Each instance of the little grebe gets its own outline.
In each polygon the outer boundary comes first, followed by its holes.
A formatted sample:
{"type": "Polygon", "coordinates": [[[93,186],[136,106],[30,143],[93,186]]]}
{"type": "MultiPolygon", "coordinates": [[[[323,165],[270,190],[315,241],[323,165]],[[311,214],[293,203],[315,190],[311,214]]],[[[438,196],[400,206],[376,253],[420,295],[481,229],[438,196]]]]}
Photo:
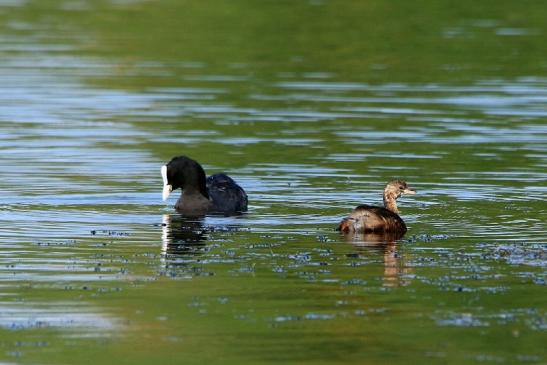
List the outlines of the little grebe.
{"type": "Polygon", "coordinates": [[[396,199],[404,194],[416,194],[415,190],[410,189],[405,181],[397,180],[392,180],[385,187],[383,195],[384,207],[379,207],[367,205],[360,205],[354,209],[350,215],[342,220],[336,230],[346,233],[396,233],[402,237],[407,230],[406,226],[404,222],[397,213],[399,213],[397,208],[396,199]]]}
{"type": "Polygon", "coordinates": [[[228,176],[222,173],[213,175],[207,178],[201,165],[195,161],[185,156],[179,156],[174,158],[160,169],[163,180],[163,200],[166,200],[172,191],[181,187],[182,193],[175,206],[175,209],[185,216],[199,216],[208,213],[214,213],[228,215],[236,214],[247,211],[248,199],[244,190],[232,179],[228,176]]]}

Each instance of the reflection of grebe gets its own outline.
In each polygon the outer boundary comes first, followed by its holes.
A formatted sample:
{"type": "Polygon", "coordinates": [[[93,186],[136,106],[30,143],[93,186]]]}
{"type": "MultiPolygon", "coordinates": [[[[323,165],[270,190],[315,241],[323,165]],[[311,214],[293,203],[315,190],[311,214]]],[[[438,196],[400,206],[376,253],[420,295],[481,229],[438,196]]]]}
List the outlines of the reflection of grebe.
{"type": "Polygon", "coordinates": [[[186,216],[200,216],[209,213],[214,213],[226,215],[232,215],[247,211],[248,198],[245,192],[235,181],[225,174],[215,174],[207,178],[201,165],[195,161],[185,156],[174,157],[168,164],[162,166],[161,171],[164,185],[163,190],[163,200],[166,200],[172,190],[180,188],[182,191],[181,196],[177,202],[175,207],[178,212],[186,216]]]}
{"type": "Polygon", "coordinates": [[[416,194],[416,192],[408,187],[406,182],[399,180],[392,180],[385,187],[383,195],[384,207],[378,207],[367,205],[361,205],[355,208],[351,214],[342,220],[337,229],[344,233],[389,233],[400,234],[402,236],[406,233],[407,229],[405,224],[398,214],[399,212],[397,208],[396,199],[404,194],[416,194]]]}
{"type": "Polygon", "coordinates": [[[384,280],[384,286],[391,287],[409,284],[401,277],[412,270],[404,265],[404,258],[400,257],[397,252],[397,248],[395,241],[401,238],[405,234],[395,233],[359,233],[351,233],[349,234],[344,234],[345,239],[353,244],[357,248],[363,251],[376,252],[383,254],[384,270],[383,278],[384,280]]]}
{"type": "Polygon", "coordinates": [[[201,254],[204,249],[207,236],[207,231],[203,225],[202,218],[197,217],[193,218],[189,218],[176,214],[164,214],[162,220],[162,254],[194,255],[201,254]]]}

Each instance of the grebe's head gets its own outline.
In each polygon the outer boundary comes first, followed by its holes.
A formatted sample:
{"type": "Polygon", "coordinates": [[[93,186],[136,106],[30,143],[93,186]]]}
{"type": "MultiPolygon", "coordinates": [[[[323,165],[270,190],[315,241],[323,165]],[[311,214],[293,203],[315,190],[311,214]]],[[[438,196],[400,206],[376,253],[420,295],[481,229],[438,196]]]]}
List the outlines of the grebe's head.
{"type": "Polygon", "coordinates": [[[405,181],[401,180],[391,180],[386,186],[384,190],[384,195],[388,195],[393,197],[396,199],[402,195],[407,194],[413,195],[416,194],[416,191],[408,187],[407,183],[405,181]]]}

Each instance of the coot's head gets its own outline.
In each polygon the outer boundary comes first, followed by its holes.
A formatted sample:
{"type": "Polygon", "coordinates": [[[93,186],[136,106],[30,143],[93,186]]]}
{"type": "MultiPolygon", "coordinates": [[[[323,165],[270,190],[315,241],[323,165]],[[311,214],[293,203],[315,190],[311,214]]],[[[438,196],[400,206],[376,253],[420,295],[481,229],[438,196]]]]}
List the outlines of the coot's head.
{"type": "Polygon", "coordinates": [[[410,195],[416,194],[416,191],[408,187],[407,183],[405,181],[401,180],[391,180],[386,186],[384,190],[384,195],[388,194],[391,196],[395,197],[395,199],[405,194],[412,194],[410,195]]]}
{"type": "Polygon", "coordinates": [[[204,171],[200,164],[193,160],[185,156],[179,156],[174,158],[168,163],[160,168],[163,181],[163,200],[166,200],[171,192],[179,188],[183,190],[186,189],[194,189],[199,191],[204,197],[209,198],[206,187],[206,176],[204,171]]]}

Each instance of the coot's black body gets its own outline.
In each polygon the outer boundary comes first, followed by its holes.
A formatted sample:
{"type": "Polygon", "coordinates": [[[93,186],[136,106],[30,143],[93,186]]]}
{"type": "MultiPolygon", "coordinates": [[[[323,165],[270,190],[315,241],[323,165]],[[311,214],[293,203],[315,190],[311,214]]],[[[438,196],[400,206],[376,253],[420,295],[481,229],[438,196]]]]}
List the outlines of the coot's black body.
{"type": "Polygon", "coordinates": [[[247,211],[248,199],[244,190],[230,177],[222,173],[213,175],[206,179],[205,172],[200,164],[188,157],[184,156],[179,156],[173,158],[170,162],[162,167],[161,171],[164,184],[163,195],[165,201],[171,191],[180,188],[182,191],[181,195],[174,207],[182,214],[190,216],[203,215],[208,213],[228,215],[238,214],[247,211]]]}
{"type": "Polygon", "coordinates": [[[206,186],[209,197],[212,202],[211,212],[217,212],[221,213],[228,212],[247,212],[248,198],[244,190],[231,178],[225,174],[219,173],[208,177],[206,181],[206,186]]]}

